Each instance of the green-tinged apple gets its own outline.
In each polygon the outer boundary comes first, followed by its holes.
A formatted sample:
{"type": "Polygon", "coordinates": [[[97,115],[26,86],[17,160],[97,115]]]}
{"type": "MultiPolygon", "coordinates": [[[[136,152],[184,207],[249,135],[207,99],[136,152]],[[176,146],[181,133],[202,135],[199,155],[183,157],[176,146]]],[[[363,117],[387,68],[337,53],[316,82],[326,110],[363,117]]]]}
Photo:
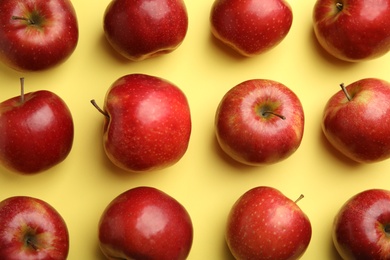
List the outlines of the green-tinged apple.
{"type": "Polygon", "coordinates": [[[134,61],[140,61],[149,58],[172,52],[180,46],[186,35],[188,27],[188,16],[185,4],[183,0],[112,0],[105,10],[103,26],[106,38],[112,47],[123,56],[134,61]]]}
{"type": "Polygon", "coordinates": [[[239,53],[245,56],[254,56],[268,51],[278,45],[287,35],[290,30],[293,20],[293,15],[291,7],[286,1],[282,0],[215,0],[210,13],[211,32],[220,41],[231,47],[239,53]]]}
{"type": "Polygon", "coordinates": [[[304,130],[304,112],[300,101],[294,92],[281,83],[275,81],[262,79],[253,79],[242,82],[231,89],[223,97],[217,109],[215,120],[215,129],[217,139],[223,151],[234,159],[242,163],[250,165],[264,165],[278,162],[287,158],[293,154],[300,146],[304,130]]]}
{"type": "Polygon", "coordinates": [[[225,237],[229,248],[234,257],[238,260],[284,260],[299,259],[305,252],[311,240],[312,230],[310,221],[306,214],[297,206],[297,201],[303,198],[302,194],[296,201],[292,201],[275,188],[263,186],[259,186],[251,189],[244,193],[235,203],[231,209],[228,217],[225,237]]]}
{"type": "Polygon", "coordinates": [[[390,49],[390,0],[317,0],[314,7],[313,14],[313,24],[316,37],[320,45],[331,55],[341,60],[352,62],[357,62],[377,58],[386,54],[390,49]]]}
{"type": "Polygon", "coordinates": [[[381,79],[371,78],[366,78],[357,81],[345,87],[344,84],[341,84],[342,89],[332,96],[328,101],[324,109],[322,124],[323,133],[332,146],[349,158],[357,162],[364,163],[372,163],[384,160],[390,158],[390,123],[389,119],[390,113],[390,83],[381,79]]]}
{"type": "Polygon", "coordinates": [[[69,58],[74,51],[77,45],[79,35],[77,17],[72,3],[68,0],[31,0],[27,1],[17,0],[1,0],[0,5],[0,61],[12,68],[19,71],[38,71],[48,69],[60,64],[69,58]]]}
{"type": "MultiPolygon", "coordinates": [[[[113,83],[107,92],[103,109],[98,109],[105,115],[104,134],[104,149],[109,159],[117,166],[127,171],[140,172],[161,169],[172,165],[179,161],[187,150],[191,133],[191,118],[189,105],[186,97],[182,90],[167,80],[153,76],[142,74],[130,74],[119,78],[113,83]]],[[[98,108],[96,101],[90,101],[98,108]]]]}
{"type": "Polygon", "coordinates": [[[361,192],[355,195],[345,202],[337,214],[334,220],[332,236],[334,244],[341,257],[345,260],[366,260],[371,259],[384,260],[390,258],[390,191],[381,189],[370,189],[361,192]]]}
{"type": "Polygon", "coordinates": [[[44,201],[36,198],[25,196],[16,196],[5,199],[0,202],[0,259],[9,260],[63,260],[67,259],[69,248],[69,236],[67,226],[64,220],[56,209],[44,201]]]}
{"type": "Polygon", "coordinates": [[[100,247],[104,255],[109,259],[138,259],[161,260],[183,260],[187,258],[191,249],[193,237],[193,228],[190,216],[184,207],[176,200],[167,194],[155,188],[142,186],[130,189],[121,194],[111,201],[102,214],[98,227],[98,232],[100,247]]]}
{"type": "Polygon", "coordinates": [[[37,91],[24,94],[23,78],[21,78],[22,88],[21,95],[9,99],[0,103],[0,164],[13,171],[25,174],[29,174],[38,173],[48,169],[60,163],[67,157],[71,150],[74,136],[74,127],[71,113],[65,102],[57,95],[52,92],[44,90],[37,91]]]}

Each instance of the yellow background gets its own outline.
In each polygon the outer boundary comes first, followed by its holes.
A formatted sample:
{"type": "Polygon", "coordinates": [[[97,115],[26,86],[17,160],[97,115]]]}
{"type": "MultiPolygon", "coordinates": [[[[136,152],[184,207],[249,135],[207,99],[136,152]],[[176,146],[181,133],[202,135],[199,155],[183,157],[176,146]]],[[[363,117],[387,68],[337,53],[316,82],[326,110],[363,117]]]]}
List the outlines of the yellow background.
{"type": "Polygon", "coordinates": [[[59,211],[67,223],[70,234],[69,260],[87,259],[92,260],[105,259],[98,248],[97,225],[102,211],[113,198],[128,189],[142,185],[153,186],[171,195],[184,205],[192,217],[194,232],[193,244],[189,259],[202,260],[233,259],[224,241],[224,230],[227,214],[238,197],[251,188],[262,185],[273,186],[292,199],[306,195],[298,204],[310,218],[313,230],[311,243],[302,259],[339,259],[331,240],[331,233],[333,218],[343,203],[354,194],[369,188],[388,188],[390,161],[367,165],[359,165],[345,159],[328,145],[321,132],[321,122],[323,109],[329,97],[338,91],[340,82],[347,84],[365,77],[376,77],[389,80],[390,54],[372,61],[353,64],[339,61],[324,53],[318,45],[313,34],[311,16],[315,1],[290,1],[294,15],[293,25],[288,35],[281,44],[269,52],[253,58],[243,58],[217,42],[210,34],[209,14],[213,0],[186,1],[189,19],[188,33],[182,45],[173,53],[139,62],[130,62],[116,54],[106,42],[102,27],[103,13],[110,0],[96,1],[72,0],[78,16],[80,34],[77,49],[65,63],[51,70],[33,73],[19,73],[0,64],[0,99],[4,100],[20,94],[19,77],[25,76],[26,92],[47,89],[61,96],[68,105],[73,115],[75,127],[75,137],[72,151],[63,163],[43,173],[32,176],[22,176],[0,168],[0,199],[19,194],[33,196],[47,201],[59,211]],[[103,117],[89,102],[94,98],[102,107],[107,88],[118,78],[129,73],[144,73],[165,78],[180,87],[188,98],[192,114],[192,134],[187,154],[175,165],[162,171],[139,174],[126,173],[113,166],[102,150],[102,131],[103,117]],[[296,93],[302,102],[305,113],[305,133],[300,147],[290,158],[277,164],[261,167],[247,167],[234,162],[222,153],[216,142],[214,134],[214,115],[220,99],[233,86],[245,80],[255,78],[264,78],[276,80],[286,85],[296,93]]]}

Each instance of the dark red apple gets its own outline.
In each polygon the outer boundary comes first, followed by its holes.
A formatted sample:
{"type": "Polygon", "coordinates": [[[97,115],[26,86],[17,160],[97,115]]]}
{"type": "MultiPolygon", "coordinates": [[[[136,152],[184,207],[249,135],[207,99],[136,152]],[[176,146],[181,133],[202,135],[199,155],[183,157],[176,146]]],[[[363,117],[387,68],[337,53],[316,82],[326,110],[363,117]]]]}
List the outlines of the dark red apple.
{"type": "Polygon", "coordinates": [[[69,0],[31,0],[27,1],[15,0],[1,0],[0,5],[0,61],[12,68],[21,71],[35,71],[47,69],[57,65],[69,58],[76,48],[78,41],[78,24],[76,14],[72,4],[69,0]]]}
{"type": "Polygon", "coordinates": [[[183,41],[186,35],[188,27],[188,17],[186,7],[183,0],[112,0],[105,11],[104,18],[104,29],[105,35],[108,41],[115,50],[125,57],[134,61],[138,61],[171,52],[177,48],[183,41]]]}
{"type": "Polygon", "coordinates": [[[211,31],[214,36],[221,41],[245,56],[254,56],[268,51],[278,45],[287,35],[291,27],[293,19],[293,14],[290,6],[286,1],[282,0],[215,0],[212,6],[210,15],[211,31]]]}
{"type": "Polygon", "coordinates": [[[57,95],[49,91],[43,90],[24,94],[22,86],[22,94],[7,100],[0,103],[0,164],[13,171],[26,174],[38,173],[48,169],[60,163],[67,157],[71,150],[73,142],[74,132],[74,127],[71,113],[65,102],[57,95]]]}
{"type": "Polygon", "coordinates": [[[390,49],[390,0],[317,0],[314,7],[313,14],[314,31],[319,43],[328,53],[337,58],[346,61],[355,62],[373,59],[385,55],[390,49]]]}
{"type": "Polygon", "coordinates": [[[245,81],[237,85],[227,92],[222,99],[217,109],[215,121],[215,128],[217,139],[222,149],[232,158],[242,163],[250,165],[261,165],[275,163],[287,158],[293,154],[299,147],[303,136],[304,126],[304,112],[300,101],[294,92],[281,83],[270,80],[258,79],[254,79],[245,81]]]}
{"type": "Polygon", "coordinates": [[[173,165],[180,160],[187,150],[191,133],[191,118],[189,105],[185,94],[176,86],[164,79],[144,74],[130,74],[117,79],[111,86],[106,95],[104,109],[100,111],[105,115],[104,138],[104,148],[107,155],[114,164],[123,169],[130,171],[139,172],[160,169],[173,165]]]}
{"type": "Polygon", "coordinates": [[[32,259],[49,260],[63,260],[67,259],[69,248],[69,236],[67,227],[65,221],[58,212],[50,205],[46,202],[36,198],[24,196],[17,196],[7,198],[0,202],[0,259],[15,260],[28,260],[32,259]]]}
{"type": "Polygon", "coordinates": [[[340,209],[335,218],[333,228],[333,241],[336,248],[342,258],[346,260],[381,259],[389,259],[390,255],[390,191],[379,189],[370,189],[359,193],[350,198],[340,209]]]}
{"type": "Polygon", "coordinates": [[[322,127],[324,134],[329,141],[336,149],[349,158],[360,163],[371,163],[384,160],[390,158],[390,122],[388,119],[390,116],[390,83],[381,79],[371,78],[365,78],[352,83],[345,87],[341,83],[342,89],[330,98],[325,107],[323,116],[322,127]]]}
{"type": "Polygon", "coordinates": [[[189,254],[192,245],[193,235],[193,229],[191,219],[185,208],[175,199],[163,192],[155,188],[149,187],[138,187],[129,190],[121,194],[113,200],[106,208],[100,219],[99,226],[99,235],[100,247],[104,255],[109,259],[139,259],[162,260],[185,260],[189,254]]]}
{"type": "MultiPolygon", "coordinates": [[[[298,259],[304,254],[310,242],[312,233],[311,224],[309,219],[299,207],[296,203],[285,196],[278,190],[271,187],[261,186],[253,188],[246,192],[236,201],[231,210],[228,217],[225,237],[229,248],[234,257],[241,260],[264,260],[268,259],[277,260],[298,259]]],[[[302,194],[298,200],[302,198],[302,194]]]]}

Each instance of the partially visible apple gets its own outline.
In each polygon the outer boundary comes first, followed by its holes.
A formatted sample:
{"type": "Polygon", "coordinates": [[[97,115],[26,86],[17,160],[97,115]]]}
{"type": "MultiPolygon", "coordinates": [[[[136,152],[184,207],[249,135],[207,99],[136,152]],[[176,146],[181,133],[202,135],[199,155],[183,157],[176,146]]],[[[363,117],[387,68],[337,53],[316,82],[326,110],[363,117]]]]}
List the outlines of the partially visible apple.
{"type": "Polygon", "coordinates": [[[287,35],[290,30],[293,20],[293,14],[290,6],[286,1],[282,0],[215,0],[212,6],[210,15],[211,31],[215,37],[241,54],[245,56],[254,56],[268,51],[278,45],[287,35]]]}
{"type": "Polygon", "coordinates": [[[281,83],[275,81],[262,79],[255,79],[242,82],[231,89],[224,95],[217,109],[215,121],[215,129],[217,139],[222,149],[232,158],[242,163],[250,165],[261,165],[275,163],[287,158],[295,152],[300,145],[303,136],[304,128],[304,112],[300,101],[294,92],[281,83]]]}
{"type": "Polygon", "coordinates": [[[21,71],[37,71],[47,69],[55,66],[65,61],[74,51],[78,42],[78,24],[76,14],[72,4],[69,0],[31,0],[27,1],[13,0],[1,0],[0,5],[0,60],[11,68],[21,71]]]}
{"type": "Polygon", "coordinates": [[[128,190],[121,194],[111,201],[104,211],[101,217],[98,230],[99,234],[100,247],[104,255],[109,259],[139,259],[162,260],[182,260],[186,259],[192,246],[193,234],[193,228],[190,216],[184,207],[175,199],[163,192],[155,188],[142,186],[128,190]]]}
{"type": "MultiPolygon", "coordinates": [[[[176,86],[164,79],[144,74],[130,74],[117,79],[111,86],[106,95],[104,109],[100,111],[105,115],[104,134],[104,149],[109,159],[117,166],[127,171],[140,172],[165,168],[174,164],[180,160],[187,150],[191,133],[191,118],[189,105],[185,94],[176,86]]],[[[91,102],[97,107],[93,99],[91,102]]]]}
{"type": "Polygon", "coordinates": [[[31,260],[35,259],[46,260],[63,260],[67,259],[69,248],[69,236],[67,226],[64,220],[58,212],[50,205],[46,202],[36,198],[25,196],[17,196],[7,198],[0,202],[0,259],[15,260],[31,260]]]}
{"type": "Polygon", "coordinates": [[[74,133],[74,128],[72,116],[68,107],[62,99],[57,95],[49,91],[43,90],[24,94],[23,81],[22,77],[22,92],[20,96],[17,96],[0,103],[0,164],[13,171],[25,174],[29,174],[41,172],[54,166],[65,160],[72,148],[74,133]]]}
{"type": "MultiPolygon", "coordinates": [[[[310,242],[312,233],[311,223],[309,219],[296,203],[288,198],[275,188],[263,186],[259,186],[251,189],[246,192],[236,201],[231,210],[228,217],[225,238],[231,252],[236,259],[245,260],[267,260],[265,259],[279,260],[298,259],[304,254],[310,242]]],[[[302,194],[298,199],[304,198],[302,194]]]]}
{"type": "Polygon", "coordinates": [[[390,83],[380,79],[372,78],[365,78],[352,83],[346,87],[341,83],[342,89],[330,98],[324,109],[322,125],[323,133],[329,141],[336,149],[349,158],[360,163],[371,163],[384,160],[390,158],[390,123],[389,119],[390,115],[390,83]]]}
{"type": "Polygon", "coordinates": [[[381,189],[370,189],[360,192],[352,197],[341,207],[334,220],[332,237],[335,246],[340,255],[344,260],[361,259],[389,259],[390,255],[390,191],[381,189]]]}
{"type": "Polygon", "coordinates": [[[337,58],[346,61],[355,62],[373,59],[385,55],[390,49],[390,0],[317,0],[314,7],[313,16],[314,31],[319,43],[328,53],[337,58]]]}
{"type": "Polygon", "coordinates": [[[104,30],[106,38],[113,48],[124,57],[134,61],[138,61],[171,52],[177,48],[183,41],[186,35],[188,27],[188,17],[186,7],[183,0],[112,0],[105,10],[104,17],[104,30]]]}

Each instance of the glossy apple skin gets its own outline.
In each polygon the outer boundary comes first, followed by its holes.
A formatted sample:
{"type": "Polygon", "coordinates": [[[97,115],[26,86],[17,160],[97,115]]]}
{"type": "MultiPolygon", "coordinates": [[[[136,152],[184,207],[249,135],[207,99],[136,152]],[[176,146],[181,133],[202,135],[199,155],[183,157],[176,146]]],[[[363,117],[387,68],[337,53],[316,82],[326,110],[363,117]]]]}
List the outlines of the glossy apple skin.
{"type": "Polygon", "coordinates": [[[239,260],[261,260],[270,259],[277,260],[298,259],[304,254],[310,242],[312,231],[310,220],[299,207],[296,203],[285,196],[278,190],[274,188],[265,186],[260,186],[251,189],[244,193],[235,203],[231,209],[228,217],[225,237],[229,248],[234,257],[239,260]]]}
{"type": "Polygon", "coordinates": [[[336,149],[349,158],[357,162],[364,163],[372,163],[384,160],[390,158],[390,121],[388,120],[390,113],[390,84],[384,80],[372,78],[367,78],[356,81],[345,88],[353,100],[349,101],[342,90],[339,91],[329,99],[324,109],[322,124],[322,128],[325,136],[328,140],[336,149]]]}
{"type": "Polygon", "coordinates": [[[240,83],[227,92],[222,99],[217,109],[215,120],[215,130],[217,139],[222,149],[232,158],[242,163],[255,166],[275,163],[285,159],[292,155],[299,147],[303,136],[304,128],[304,114],[302,106],[297,96],[288,88],[284,85],[276,81],[260,79],[254,79],[240,83]],[[270,114],[263,115],[263,111],[271,111],[285,117],[285,119],[281,119],[280,117],[270,114]]]}
{"type": "Polygon", "coordinates": [[[24,196],[17,196],[7,198],[0,202],[0,259],[15,260],[34,260],[38,259],[45,260],[63,260],[67,259],[69,248],[69,236],[67,227],[65,221],[58,212],[50,205],[46,202],[36,198],[24,196]]]}
{"type": "Polygon", "coordinates": [[[191,133],[191,118],[189,105],[185,94],[176,86],[164,79],[144,74],[129,74],[120,78],[113,83],[106,96],[104,109],[110,117],[105,119],[104,146],[106,154],[113,163],[124,170],[136,172],[141,172],[166,168],[178,162],[184,155],[188,147],[191,133]]]}
{"type": "Polygon", "coordinates": [[[389,259],[390,254],[389,247],[390,207],[390,191],[381,189],[371,189],[360,192],[349,199],[341,208],[335,217],[332,236],[335,247],[343,259],[348,260],[357,259],[355,260],[372,259],[389,259]]]}
{"type": "Polygon", "coordinates": [[[188,27],[188,17],[186,7],[183,0],[112,0],[106,9],[104,16],[104,30],[106,38],[113,48],[123,56],[134,61],[139,61],[163,54],[171,52],[181,45],[186,35],[188,27]]]}
{"type": "Polygon", "coordinates": [[[254,56],[268,51],[278,45],[287,35],[290,30],[293,20],[293,15],[292,10],[289,4],[282,0],[215,0],[212,6],[210,15],[211,31],[214,36],[244,56],[254,56]]]}
{"type": "Polygon", "coordinates": [[[10,170],[24,174],[32,174],[41,172],[54,166],[65,160],[72,148],[74,133],[74,127],[71,112],[63,100],[57,95],[49,91],[41,90],[24,94],[24,102],[21,101],[21,96],[17,96],[0,103],[0,164],[10,169],[10,170]]]}
{"type": "Polygon", "coordinates": [[[390,49],[390,0],[317,0],[314,7],[313,16],[314,32],[321,46],[330,54],[339,59],[352,62],[357,62],[377,58],[387,53],[390,49]],[[337,4],[343,4],[342,10],[337,8],[337,4]]]}
{"type": "Polygon", "coordinates": [[[126,191],[117,197],[107,206],[102,215],[99,224],[99,235],[100,247],[105,256],[109,259],[132,259],[179,260],[186,259],[189,254],[192,245],[193,235],[193,229],[190,216],[184,207],[176,200],[162,191],[151,187],[141,186],[126,191]]]}
{"type": "Polygon", "coordinates": [[[27,1],[15,0],[1,0],[0,5],[0,44],[0,61],[12,68],[19,71],[38,71],[48,69],[60,64],[69,58],[76,48],[78,41],[78,24],[75,11],[70,1],[66,0],[31,0],[27,1]],[[35,21],[35,24],[19,19],[12,19],[13,16],[28,18],[35,21]]]}

